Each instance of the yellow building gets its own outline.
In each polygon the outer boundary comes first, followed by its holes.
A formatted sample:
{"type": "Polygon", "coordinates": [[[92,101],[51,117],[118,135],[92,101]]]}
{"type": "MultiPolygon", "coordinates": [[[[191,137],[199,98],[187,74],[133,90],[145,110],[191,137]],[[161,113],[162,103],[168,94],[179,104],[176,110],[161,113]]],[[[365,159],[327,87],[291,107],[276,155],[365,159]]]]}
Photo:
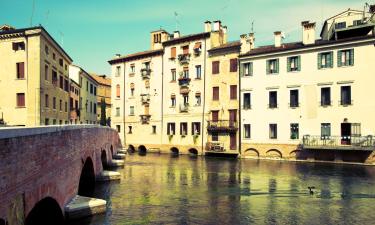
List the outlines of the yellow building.
{"type": "Polygon", "coordinates": [[[98,105],[97,114],[97,119],[98,123],[100,123],[101,115],[101,109],[102,105],[101,104],[103,98],[105,103],[106,115],[107,125],[110,125],[111,115],[111,79],[106,77],[106,75],[99,75],[91,73],[89,74],[95,79],[98,84],[97,91],[97,107],[98,105]]]}
{"type": "Polygon", "coordinates": [[[208,113],[206,116],[205,121],[207,121],[207,139],[205,152],[207,154],[221,153],[239,155],[239,110],[239,90],[238,86],[239,82],[238,69],[238,57],[240,52],[241,44],[238,40],[234,42],[230,42],[213,48],[208,51],[208,61],[207,65],[208,79],[206,79],[206,104],[208,113]]]}
{"type": "Polygon", "coordinates": [[[70,79],[70,99],[69,103],[70,113],[70,123],[73,124],[79,124],[80,120],[79,121],[80,113],[79,107],[80,103],[79,102],[80,98],[80,94],[81,88],[79,84],[74,81],[75,80],[70,79]]]}
{"type": "Polygon", "coordinates": [[[20,29],[16,29],[8,25],[0,26],[0,92],[2,97],[0,99],[0,112],[3,116],[3,120],[7,125],[28,126],[56,124],[66,124],[69,120],[69,111],[68,107],[70,86],[69,83],[68,68],[72,61],[70,57],[42,26],[20,29]]]}

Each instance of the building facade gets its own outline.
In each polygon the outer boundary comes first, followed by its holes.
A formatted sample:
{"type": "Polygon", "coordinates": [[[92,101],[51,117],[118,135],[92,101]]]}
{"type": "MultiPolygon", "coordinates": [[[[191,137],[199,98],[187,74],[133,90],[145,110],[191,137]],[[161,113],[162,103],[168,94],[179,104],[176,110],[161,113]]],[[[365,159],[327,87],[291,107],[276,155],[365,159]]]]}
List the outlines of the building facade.
{"type": "Polygon", "coordinates": [[[101,113],[102,103],[103,101],[105,105],[106,119],[106,123],[109,127],[110,126],[111,116],[111,79],[107,77],[105,76],[107,75],[98,75],[91,73],[90,75],[95,79],[98,84],[97,91],[97,108],[98,106],[97,113],[97,122],[100,123],[101,117],[101,113]]]}
{"type": "Polygon", "coordinates": [[[79,110],[79,114],[80,124],[97,124],[97,109],[98,111],[97,102],[97,90],[98,84],[94,78],[88,73],[80,67],[72,64],[69,68],[69,74],[71,79],[78,83],[81,89],[80,88],[79,110]]]}
{"type": "Polygon", "coordinates": [[[79,124],[80,122],[80,108],[79,110],[80,101],[79,103],[80,97],[80,93],[81,89],[79,84],[74,81],[75,80],[70,79],[70,99],[69,103],[70,115],[70,124],[79,124]]]}
{"type": "Polygon", "coordinates": [[[69,110],[68,106],[70,85],[68,68],[73,61],[63,49],[48,33],[42,26],[20,29],[16,29],[10,26],[5,25],[0,28],[0,69],[0,88],[2,96],[0,99],[0,111],[3,116],[4,123],[13,126],[28,126],[58,124],[67,124],[69,121],[69,110]]]}

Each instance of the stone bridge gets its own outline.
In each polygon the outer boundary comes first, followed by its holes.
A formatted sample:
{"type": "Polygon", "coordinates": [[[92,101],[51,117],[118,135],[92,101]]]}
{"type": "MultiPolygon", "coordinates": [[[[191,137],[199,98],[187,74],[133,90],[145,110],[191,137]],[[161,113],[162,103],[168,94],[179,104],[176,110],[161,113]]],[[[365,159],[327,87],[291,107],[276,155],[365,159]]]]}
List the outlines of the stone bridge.
{"type": "Polygon", "coordinates": [[[65,216],[64,208],[77,194],[86,196],[93,188],[96,179],[102,172],[104,166],[112,162],[112,156],[122,147],[117,131],[111,128],[92,125],[67,125],[65,126],[55,126],[28,128],[6,128],[0,129],[0,225],[7,224],[47,224],[62,224],[65,216]]]}

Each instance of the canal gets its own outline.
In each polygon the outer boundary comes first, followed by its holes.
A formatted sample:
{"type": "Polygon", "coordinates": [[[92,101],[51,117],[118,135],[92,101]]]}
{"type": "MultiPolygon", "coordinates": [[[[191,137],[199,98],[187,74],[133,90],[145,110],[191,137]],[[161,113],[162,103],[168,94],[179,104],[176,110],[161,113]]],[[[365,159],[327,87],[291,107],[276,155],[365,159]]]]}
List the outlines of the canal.
{"type": "Polygon", "coordinates": [[[148,154],[144,156],[135,154],[127,155],[125,168],[118,170],[122,175],[122,181],[115,183],[97,184],[94,196],[107,200],[108,213],[78,221],[70,225],[96,225],[109,224],[113,225],[134,224],[308,224],[374,224],[375,218],[375,168],[366,166],[316,163],[299,163],[275,161],[239,160],[233,159],[195,157],[183,156],[175,157],[168,155],[148,154]],[[312,194],[308,191],[311,186],[315,187],[312,194]]]}

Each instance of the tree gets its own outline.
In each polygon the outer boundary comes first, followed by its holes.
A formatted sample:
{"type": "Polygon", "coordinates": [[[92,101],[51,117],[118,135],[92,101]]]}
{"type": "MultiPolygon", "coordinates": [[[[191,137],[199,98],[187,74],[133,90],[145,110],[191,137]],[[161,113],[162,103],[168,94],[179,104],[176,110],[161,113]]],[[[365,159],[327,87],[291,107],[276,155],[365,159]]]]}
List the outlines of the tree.
{"type": "Polygon", "coordinates": [[[100,125],[105,126],[107,125],[106,116],[106,105],[105,100],[103,97],[101,100],[101,114],[100,121],[100,125]]]}

